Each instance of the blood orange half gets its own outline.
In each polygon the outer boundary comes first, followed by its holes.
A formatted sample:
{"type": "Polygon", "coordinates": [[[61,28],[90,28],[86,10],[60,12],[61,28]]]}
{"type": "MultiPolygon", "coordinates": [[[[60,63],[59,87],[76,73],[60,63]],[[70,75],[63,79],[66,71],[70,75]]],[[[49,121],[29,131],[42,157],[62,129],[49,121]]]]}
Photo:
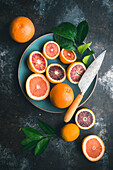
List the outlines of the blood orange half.
{"type": "Polygon", "coordinates": [[[28,59],[28,63],[27,61],[29,69],[33,72],[38,73],[44,73],[47,67],[47,62],[46,58],[42,55],[43,54],[38,51],[34,51],[29,55],[28,59]]]}
{"type": "Polygon", "coordinates": [[[75,62],[71,64],[70,64],[67,70],[67,77],[70,82],[74,84],[79,84],[77,83],[81,80],[80,79],[86,70],[86,69],[85,65],[81,62],[75,62]]]}
{"type": "Polygon", "coordinates": [[[42,100],[46,98],[49,94],[50,89],[50,85],[48,81],[44,75],[42,74],[34,74],[30,75],[27,79],[26,84],[26,90],[27,94],[31,99],[36,100],[42,100]]]}
{"type": "Polygon", "coordinates": [[[63,82],[66,78],[66,72],[64,68],[59,64],[55,63],[53,63],[49,65],[46,70],[46,76],[48,80],[52,83],[59,83],[63,82]]]}
{"type": "Polygon", "coordinates": [[[95,135],[90,135],[86,137],[85,137],[82,143],[82,150],[85,156],[88,160],[93,161],[91,162],[97,161],[102,158],[102,157],[104,154],[105,150],[105,146],[101,138],[95,135]]]}
{"type": "Polygon", "coordinates": [[[70,51],[63,49],[62,49],[60,53],[60,57],[59,57],[62,63],[67,64],[74,62],[77,58],[77,57],[74,51],[70,51]]]}
{"type": "Polygon", "coordinates": [[[48,41],[48,42],[44,44],[43,51],[43,55],[48,59],[52,60],[58,57],[60,53],[60,46],[54,41],[48,41]]]}
{"type": "Polygon", "coordinates": [[[82,109],[81,109],[76,113],[75,117],[75,121],[76,123],[79,127],[80,128],[85,130],[89,129],[94,126],[95,122],[95,116],[93,112],[89,109],[85,108],[82,109]]]}

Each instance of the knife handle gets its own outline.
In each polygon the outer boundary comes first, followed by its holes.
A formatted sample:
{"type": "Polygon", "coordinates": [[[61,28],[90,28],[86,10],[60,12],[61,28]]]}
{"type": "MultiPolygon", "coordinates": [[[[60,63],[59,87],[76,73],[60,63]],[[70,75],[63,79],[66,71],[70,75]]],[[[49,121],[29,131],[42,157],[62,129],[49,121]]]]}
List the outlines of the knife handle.
{"type": "Polygon", "coordinates": [[[66,113],[65,112],[64,120],[65,122],[69,122],[74,114],[74,112],[75,112],[83,97],[84,96],[80,93],[82,92],[80,92],[75,99],[71,105],[68,109],[66,113]]]}

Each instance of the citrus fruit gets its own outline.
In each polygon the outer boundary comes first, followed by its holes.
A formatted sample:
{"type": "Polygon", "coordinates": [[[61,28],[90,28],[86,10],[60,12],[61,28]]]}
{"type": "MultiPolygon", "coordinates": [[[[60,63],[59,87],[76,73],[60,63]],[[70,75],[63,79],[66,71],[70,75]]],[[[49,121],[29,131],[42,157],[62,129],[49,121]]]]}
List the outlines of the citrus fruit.
{"type": "Polygon", "coordinates": [[[67,71],[67,77],[70,82],[74,84],[78,84],[79,81],[82,76],[86,70],[86,69],[85,65],[81,62],[73,62],[75,63],[71,63],[68,68],[67,71]]]}
{"type": "Polygon", "coordinates": [[[82,109],[81,109],[76,113],[75,117],[75,121],[76,123],[79,127],[80,128],[85,130],[89,129],[94,126],[95,122],[95,116],[93,112],[89,109],[85,108],[82,109]]]}
{"type": "Polygon", "coordinates": [[[36,100],[42,100],[46,98],[49,94],[50,89],[50,85],[48,81],[44,75],[42,74],[32,74],[27,78],[26,83],[26,90],[27,94],[31,99],[36,100]]]}
{"type": "Polygon", "coordinates": [[[12,38],[13,39],[18,42],[20,43],[24,43],[30,40],[33,36],[35,32],[35,28],[34,25],[30,19],[26,17],[21,16],[16,18],[11,22],[9,29],[10,34],[12,38]]]}
{"type": "Polygon", "coordinates": [[[74,98],[74,93],[72,89],[68,84],[64,83],[61,83],[56,85],[51,89],[50,94],[50,99],[54,106],[58,107],[59,108],[65,108],[69,106],[73,102],[74,98]]]}
{"type": "Polygon", "coordinates": [[[59,57],[62,63],[67,64],[74,62],[77,58],[77,57],[74,51],[70,51],[63,49],[62,49],[60,53],[60,57],[59,57]]]}
{"type": "Polygon", "coordinates": [[[77,125],[73,123],[69,123],[65,125],[64,126],[61,130],[61,135],[64,140],[68,142],[69,142],[73,141],[77,139],[80,133],[80,131],[77,125]]]}
{"type": "Polygon", "coordinates": [[[46,58],[42,55],[43,54],[38,51],[34,51],[29,55],[28,60],[29,61],[27,61],[29,69],[33,72],[37,73],[41,73],[45,72],[45,71],[47,67],[47,62],[46,58]]]}
{"type": "Polygon", "coordinates": [[[53,63],[49,65],[46,70],[46,76],[48,80],[52,83],[59,83],[63,82],[66,78],[66,72],[64,68],[59,64],[55,63],[53,63]]]}
{"type": "Polygon", "coordinates": [[[60,53],[60,48],[58,44],[55,42],[53,41],[49,41],[45,43],[43,47],[43,55],[48,59],[52,60],[58,57],[60,53]]]}
{"type": "Polygon", "coordinates": [[[104,154],[105,150],[105,146],[101,138],[95,135],[90,135],[86,137],[85,137],[82,143],[82,150],[84,154],[87,159],[94,162],[94,161],[98,161],[104,154]]]}

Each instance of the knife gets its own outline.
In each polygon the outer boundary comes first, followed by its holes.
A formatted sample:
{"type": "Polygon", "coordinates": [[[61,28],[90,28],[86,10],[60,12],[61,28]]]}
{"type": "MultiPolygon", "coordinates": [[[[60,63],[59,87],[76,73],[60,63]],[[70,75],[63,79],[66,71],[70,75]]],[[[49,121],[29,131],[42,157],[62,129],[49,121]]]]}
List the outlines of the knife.
{"type": "Polygon", "coordinates": [[[94,79],[100,68],[104,58],[106,51],[106,50],[100,54],[90,65],[85,72],[81,78],[78,84],[79,88],[80,88],[80,92],[75,99],[71,105],[68,109],[66,113],[65,112],[64,120],[65,122],[69,122],[74,114],[83,97],[83,96],[87,90],[94,79]]]}

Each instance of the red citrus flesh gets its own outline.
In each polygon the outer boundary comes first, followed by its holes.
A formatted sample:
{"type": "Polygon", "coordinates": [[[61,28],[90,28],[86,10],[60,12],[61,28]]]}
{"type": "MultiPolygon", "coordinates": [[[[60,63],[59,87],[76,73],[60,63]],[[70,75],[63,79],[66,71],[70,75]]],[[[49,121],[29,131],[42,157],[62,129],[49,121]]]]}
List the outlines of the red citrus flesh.
{"type": "Polygon", "coordinates": [[[64,76],[64,70],[62,70],[62,68],[58,66],[52,66],[50,67],[48,72],[50,77],[55,80],[61,80],[64,76]]]}
{"type": "Polygon", "coordinates": [[[93,123],[93,119],[94,119],[91,113],[87,111],[81,111],[78,115],[77,120],[78,124],[83,127],[88,127],[93,123]]]}
{"type": "Polygon", "coordinates": [[[70,60],[70,61],[75,59],[75,55],[72,51],[64,50],[63,52],[63,56],[64,55],[66,59],[70,60]]]}
{"type": "Polygon", "coordinates": [[[59,49],[57,45],[54,43],[48,43],[45,48],[46,53],[49,57],[53,58],[54,57],[59,53],[59,49]]]}

